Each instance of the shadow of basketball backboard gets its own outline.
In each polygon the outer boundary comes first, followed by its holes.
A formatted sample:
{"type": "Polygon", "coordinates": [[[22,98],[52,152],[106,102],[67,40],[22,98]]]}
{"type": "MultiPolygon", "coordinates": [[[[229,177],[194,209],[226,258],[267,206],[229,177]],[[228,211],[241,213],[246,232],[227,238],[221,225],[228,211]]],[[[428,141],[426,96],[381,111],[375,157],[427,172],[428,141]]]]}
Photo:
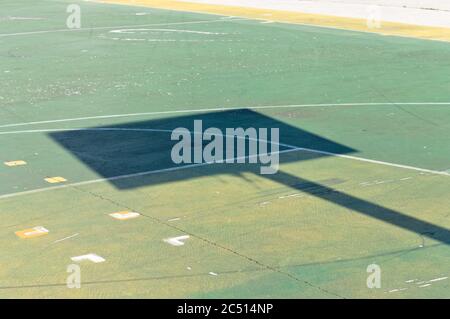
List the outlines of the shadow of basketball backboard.
{"type": "MultiPolygon", "coordinates": [[[[356,150],[310,132],[248,109],[228,110],[170,117],[80,130],[52,132],[50,136],[59,144],[69,151],[89,168],[106,179],[118,189],[126,190],[134,188],[202,177],[226,174],[260,173],[260,164],[224,164],[218,163],[206,165],[200,169],[187,167],[174,174],[171,168],[180,168],[180,164],[174,164],[171,157],[172,147],[178,142],[170,140],[172,130],[182,127],[192,132],[195,120],[202,120],[204,129],[215,126],[224,132],[226,128],[279,128],[279,142],[301,148],[319,150],[319,152],[302,152],[301,156],[289,156],[289,154],[280,154],[280,164],[306,161],[337,154],[347,154],[356,152],[356,150]],[[160,174],[142,174],[147,172],[160,172],[160,174]]],[[[399,212],[341,192],[326,185],[304,179],[279,170],[277,174],[261,176],[311,195],[412,232],[437,240],[450,245],[450,232],[446,228],[426,222],[399,212]]],[[[280,146],[281,153],[290,148],[280,146]]]]}
{"type": "MultiPolygon", "coordinates": [[[[157,171],[179,166],[173,163],[171,156],[171,149],[178,141],[171,141],[171,131],[180,127],[193,131],[194,120],[202,120],[204,129],[211,127],[215,127],[225,132],[225,128],[279,128],[280,142],[298,147],[313,148],[339,154],[346,154],[356,151],[351,148],[340,144],[251,110],[243,109],[239,110],[213,112],[128,123],[104,127],[98,127],[83,131],[68,131],[56,132],[49,134],[53,139],[73,154],[88,167],[104,178],[111,178],[116,176],[127,175],[150,171],[157,171]]],[[[176,180],[193,178],[189,170],[185,170],[182,176],[178,175],[167,174],[166,178],[150,179],[137,179],[133,181],[118,179],[109,181],[118,189],[126,189],[148,185],[154,182],[158,183],[171,182],[173,176],[176,180]]],[[[234,165],[216,163],[213,168],[205,169],[205,174],[209,175],[229,173],[256,172],[261,165],[257,164],[232,164],[234,165]]],[[[315,153],[305,155],[301,160],[308,160],[328,155],[315,153]]],[[[281,155],[280,162],[287,162],[292,161],[293,157],[281,155]]],[[[285,151],[286,147],[280,146],[280,151],[285,151]]],[[[197,171],[195,177],[198,177],[197,171]]]]}

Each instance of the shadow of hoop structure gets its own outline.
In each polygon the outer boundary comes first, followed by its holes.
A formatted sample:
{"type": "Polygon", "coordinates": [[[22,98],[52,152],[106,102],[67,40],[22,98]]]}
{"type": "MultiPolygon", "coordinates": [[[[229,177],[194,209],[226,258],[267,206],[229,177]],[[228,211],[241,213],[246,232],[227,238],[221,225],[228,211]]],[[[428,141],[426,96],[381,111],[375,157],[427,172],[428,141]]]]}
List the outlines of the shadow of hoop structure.
{"type": "MultiPolygon", "coordinates": [[[[280,164],[312,160],[336,154],[350,154],[358,151],[349,147],[254,111],[244,108],[239,110],[228,110],[171,117],[78,130],[60,131],[50,133],[51,138],[70,152],[90,169],[106,179],[118,189],[127,190],[144,186],[161,184],[215,175],[228,174],[240,176],[244,173],[259,174],[261,164],[237,163],[232,164],[216,163],[194,167],[179,168],[185,164],[175,164],[171,157],[171,149],[178,141],[171,140],[171,132],[179,127],[194,131],[194,120],[202,120],[203,128],[215,127],[225,132],[227,128],[268,128],[279,128],[280,164]],[[293,147],[320,151],[298,152],[295,156],[287,151],[293,147]],[[157,172],[150,175],[138,175],[143,172],[157,172]],[[119,176],[129,176],[134,178],[114,178],[119,176]]],[[[322,185],[279,170],[276,174],[261,176],[335,204],[443,243],[450,244],[450,231],[444,228],[338,191],[327,185],[322,185]]],[[[246,154],[248,154],[249,141],[246,139],[246,154]]],[[[203,148],[210,141],[202,141],[203,148]]]]}

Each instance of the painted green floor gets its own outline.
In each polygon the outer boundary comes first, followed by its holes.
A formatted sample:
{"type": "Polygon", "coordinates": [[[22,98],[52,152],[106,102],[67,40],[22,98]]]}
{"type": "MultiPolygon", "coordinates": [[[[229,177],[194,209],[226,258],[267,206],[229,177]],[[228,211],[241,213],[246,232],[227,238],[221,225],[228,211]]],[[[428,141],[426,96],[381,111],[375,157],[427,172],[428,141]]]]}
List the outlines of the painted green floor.
{"type": "MultiPolygon", "coordinates": [[[[0,165],[0,297],[179,298],[243,297],[302,298],[450,298],[450,176],[423,171],[450,171],[450,59],[450,44],[444,43],[302,26],[135,7],[97,4],[81,1],[83,30],[66,31],[67,5],[77,1],[2,0],[0,18],[0,161],[27,160],[27,166],[11,167],[0,165]],[[280,174],[271,179],[231,165],[221,169],[214,166],[178,170],[113,181],[80,184],[144,167],[152,169],[152,164],[137,162],[150,139],[154,157],[167,151],[161,138],[144,132],[126,133],[90,132],[93,136],[84,141],[77,132],[59,137],[57,130],[75,128],[124,127],[154,128],[151,123],[169,126],[181,116],[198,114],[197,110],[250,108],[257,106],[275,107],[254,109],[256,119],[271,119],[355,150],[347,155],[384,162],[376,163],[333,156],[314,156],[302,150],[283,155],[280,174]],[[103,264],[82,263],[82,289],[68,289],[65,284],[70,257],[94,252],[107,260],[103,264]],[[104,176],[81,158],[101,154],[106,167],[111,161],[123,169],[104,176]],[[382,288],[368,290],[366,267],[374,262],[382,268],[382,288]],[[27,240],[16,238],[14,231],[40,225],[51,230],[48,236],[27,240]],[[129,209],[143,214],[137,220],[115,221],[107,214],[129,209]],[[67,179],[64,188],[41,191],[51,186],[43,178],[60,175],[67,179]],[[172,247],[162,239],[187,234],[191,236],[184,246],[172,247]],[[89,153],[81,154],[62,146],[67,141],[89,153]],[[113,150],[120,139],[130,142],[129,147],[113,150]],[[392,163],[424,170],[389,165],[392,163]]],[[[290,136],[299,146],[306,141],[290,136]]],[[[321,145],[309,146],[321,150],[321,145]]]]}

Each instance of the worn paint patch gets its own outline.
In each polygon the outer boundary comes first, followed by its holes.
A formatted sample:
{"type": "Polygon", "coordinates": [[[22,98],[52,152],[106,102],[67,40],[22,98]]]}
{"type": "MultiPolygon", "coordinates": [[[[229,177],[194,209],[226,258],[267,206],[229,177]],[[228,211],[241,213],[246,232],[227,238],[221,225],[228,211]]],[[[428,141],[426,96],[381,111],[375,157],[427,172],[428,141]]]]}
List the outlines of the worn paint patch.
{"type": "Polygon", "coordinates": [[[136,212],[122,211],[124,212],[118,212],[109,214],[109,216],[113,217],[114,219],[121,220],[125,220],[132,219],[136,218],[140,216],[140,214],[136,212]]]}
{"type": "Polygon", "coordinates": [[[38,237],[46,235],[49,233],[49,230],[41,226],[37,226],[35,227],[15,232],[16,236],[20,237],[21,238],[26,239],[38,237]]]}
{"type": "Polygon", "coordinates": [[[448,279],[448,277],[439,277],[441,278],[437,278],[429,280],[428,282],[433,282],[440,281],[448,279]]]}
{"type": "Polygon", "coordinates": [[[74,257],[71,257],[71,260],[75,262],[90,261],[94,263],[100,263],[105,261],[106,260],[102,257],[92,253],[88,254],[74,257]]]}
{"type": "Polygon", "coordinates": [[[188,235],[184,235],[182,236],[175,237],[164,239],[163,241],[174,246],[182,246],[186,243],[183,242],[191,237],[188,235]]]}
{"type": "Polygon", "coordinates": [[[11,167],[18,166],[22,166],[27,164],[26,161],[20,160],[15,160],[17,161],[12,161],[4,162],[5,165],[11,167]]]}
{"type": "Polygon", "coordinates": [[[367,19],[339,17],[317,14],[304,13],[288,11],[267,9],[230,6],[199,3],[180,2],[171,0],[134,0],[132,4],[126,0],[98,0],[98,2],[107,3],[133,5],[172,10],[212,14],[257,19],[267,21],[266,17],[270,15],[270,21],[317,26],[381,34],[443,41],[450,42],[450,29],[448,28],[423,26],[383,21],[382,25],[378,28],[370,28],[367,24],[367,19]]]}
{"type": "Polygon", "coordinates": [[[66,182],[67,180],[65,178],[61,177],[51,177],[43,179],[47,182],[52,184],[66,182]]]}

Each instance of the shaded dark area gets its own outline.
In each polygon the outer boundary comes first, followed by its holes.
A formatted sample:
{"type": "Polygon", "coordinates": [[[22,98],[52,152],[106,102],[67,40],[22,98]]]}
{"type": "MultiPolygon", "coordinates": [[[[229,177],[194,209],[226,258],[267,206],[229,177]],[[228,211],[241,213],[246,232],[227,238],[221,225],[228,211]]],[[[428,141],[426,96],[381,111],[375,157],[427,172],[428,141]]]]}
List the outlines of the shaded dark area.
{"type": "MultiPolygon", "coordinates": [[[[195,120],[203,120],[203,130],[212,127],[220,128],[225,135],[225,128],[279,128],[281,143],[339,154],[349,154],[356,150],[248,109],[238,110],[214,112],[129,123],[105,127],[98,127],[85,131],[64,131],[49,134],[53,139],[73,154],[87,166],[105,178],[180,167],[180,165],[174,164],[171,158],[171,148],[178,142],[170,140],[171,131],[182,126],[193,132],[195,120]],[[145,131],[150,129],[162,131],[145,131]]],[[[279,171],[275,174],[261,176],[311,195],[379,220],[436,240],[450,245],[450,231],[444,228],[341,192],[330,187],[279,171]]],[[[193,168],[147,175],[135,178],[113,179],[109,182],[119,189],[131,189],[142,186],[153,185],[220,174],[228,174],[239,175],[245,172],[260,174],[260,164],[238,164],[214,164],[193,168]]],[[[280,164],[315,159],[330,155],[318,153],[303,152],[294,156],[290,154],[280,154],[280,164]]],[[[288,149],[280,146],[280,151],[288,149]]]]}
{"type": "MultiPolygon", "coordinates": [[[[223,111],[165,118],[110,126],[92,128],[98,131],[66,131],[51,133],[51,137],[70,152],[91,169],[105,178],[171,168],[184,164],[174,164],[171,158],[171,149],[178,141],[171,141],[171,132],[163,132],[166,130],[171,131],[181,126],[192,132],[194,128],[194,120],[202,120],[204,130],[210,127],[220,128],[225,135],[225,128],[269,128],[279,128],[280,136],[280,143],[344,154],[354,152],[355,150],[314,134],[279,121],[248,109],[223,111]],[[159,132],[149,131],[141,131],[146,129],[163,130],[159,132]]],[[[109,181],[118,189],[128,189],[156,183],[162,183],[198,177],[198,173],[193,176],[189,170],[184,170],[182,174],[167,174],[166,178],[160,179],[152,178],[129,180],[118,179],[109,181]]],[[[234,175],[255,169],[259,170],[260,164],[233,164],[234,175]]],[[[214,170],[205,170],[206,175],[230,173],[230,164],[214,164],[214,170]]],[[[314,153],[304,156],[304,161],[328,155],[314,153]]],[[[288,162],[293,159],[290,157],[284,157],[284,161],[288,162]]],[[[288,149],[280,146],[280,150],[288,149]]],[[[207,140],[203,145],[209,144],[207,140]]]]}
{"type": "Polygon", "coordinates": [[[411,217],[399,212],[341,192],[330,187],[326,186],[289,174],[285,172],[280,171],[276,174],[270,176],[271,179],[282,184],[330,202],[379,220],[416,233],[420,235],[434,239],[446,244],[450,244],[450,232],[448,229],[411,217]]]}

